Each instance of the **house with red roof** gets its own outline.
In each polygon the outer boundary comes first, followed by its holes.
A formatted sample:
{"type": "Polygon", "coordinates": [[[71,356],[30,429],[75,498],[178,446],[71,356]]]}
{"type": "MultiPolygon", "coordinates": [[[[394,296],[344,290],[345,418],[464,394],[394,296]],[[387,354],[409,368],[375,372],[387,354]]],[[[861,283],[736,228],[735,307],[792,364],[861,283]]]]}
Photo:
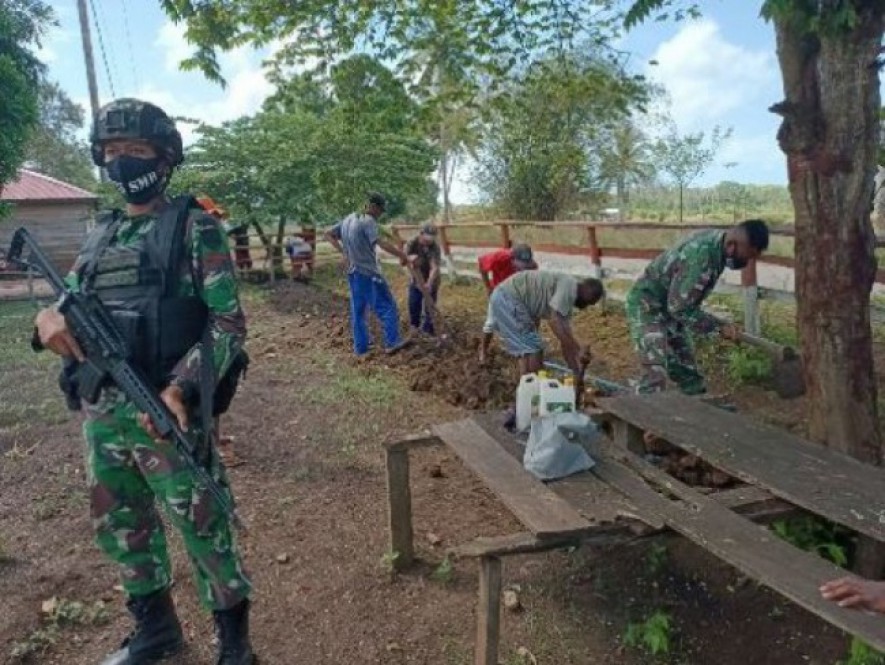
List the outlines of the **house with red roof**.
{"type": "Polygon", "coordinates": [[[62,272],[66,272],[73,262],[87,230],[87,225],[94,216],[100,198],[91,192],[48,176],[24,168],[19,170],[17,179],[3,185],[0,191],[0,202],[12,207],[12,215],[0,220],[0,248],[8,246],[13,231],[20,226],[28,228],[41,244],[62,272]]]}

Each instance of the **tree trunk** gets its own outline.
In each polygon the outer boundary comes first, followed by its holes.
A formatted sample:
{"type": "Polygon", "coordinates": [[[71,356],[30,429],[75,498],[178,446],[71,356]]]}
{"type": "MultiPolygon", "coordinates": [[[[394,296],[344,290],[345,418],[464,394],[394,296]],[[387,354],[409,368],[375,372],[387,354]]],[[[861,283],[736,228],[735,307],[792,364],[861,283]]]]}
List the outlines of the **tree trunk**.
{"type": "Polygon", "coordinates": [[[873,223],[874,229],[878,235],[885,235],[885,167],[878,165],[876,174],[873,219],[873,223]]]}
{"type": "MultiPolygon", "coordinates": [[[[870,219],[879,132],[879,79],[876,61],[885,26],[882,10],[869,7],[862,9],[855,29],[816,36],[804,34],[797,23],[783,18],[775,21],[779,57],[786,99],[770,109],[784,117],[777,139],[787,158],[789,186],[795,212],[795,261],[798,323],[804,361],[810,439],[875,465],[882,462],[869,309],[870,295],[876,272],[875,239],[870,219]]],[[[881,553],[867,541],[859,547],[856,569],[862,574],[878,576],[881,571],[881,553]]]]}
{"type": "Polygon", "coordinates": [[[869,312],[869,298],[876,271],[873,230],[870,221],[878,138],[879,78],[875,63],[883,31],[883,13],[866,11],[853,33],[816,39],[800,34],[791,23],[776,23],[778,49],[787,100],[771,108],[785,117],[777,138],[787,156],[789,185],[796,216],[796,255],[797,313],[808,383],[810,436],[815,440],[874,464],[881,462],[869,312]]]}
{"type": "Polygon", "coordinates": [[[870,318],[870,294],[876,274],[875,239],[870,218],[879,130],[879,75],[875,64],[885,24],[881,10],[865,9],[855,30],[818,38],[803,34],[793,23],[779,20],[775,25],[786,100],[771,109],[785,117],[777,138],[786,156],[790,190],[796,215],[796,280],[797,312],[808,390],[809,437],[874,465],[881,462],[870,318]]]}
{"type": "Polygon", "coordinates": [[[678,217],[678,223],[681,224],[683,223],[683,199],[684,187],[682,183],[678,183],[679,191],[678,217]]]}
{"type": "Polygon", "coordinates": [[[440,184],[443,197],[443,222],[447,224],[451,223],[451,204],[449,199],[451,184],[451,178],[449,168],[449,155],[448,151],[443,151],[440,158],[439,173],[440,184]]]}
{"type": "Polygon", "coordinates": [[[252,221],[251,224],[255,228],[261,242],[268,253],[270,252],[271,243],[271,239],[267,235],[259,222],[252,221]]]}
{"type": "Polygon", "coordinates": [[[617,177],[616,186],[616,196],[618,208],[618,222],[624,222],[626,215],[626,186],[625,179],[622,175],[617,177]]]}

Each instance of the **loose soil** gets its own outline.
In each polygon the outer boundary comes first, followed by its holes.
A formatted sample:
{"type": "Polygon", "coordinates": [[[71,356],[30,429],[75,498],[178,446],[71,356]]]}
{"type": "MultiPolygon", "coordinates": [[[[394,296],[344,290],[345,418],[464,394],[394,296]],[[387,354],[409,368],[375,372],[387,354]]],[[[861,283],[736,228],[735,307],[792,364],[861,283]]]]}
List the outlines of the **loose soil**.
{"type": "MultiPolygon", "coordinates": [[[[449,574],[444,563],[446,549],[476,537],[510,534],[519,526],[489,492],[451,456],[440,450],[420,450],[413,459],[413,503],[419,566],[392,578],[386,566],[386,498],[381,443],[481,409],[499,409],[510,399],[516,377],[513,363],[499,352],[484,369],[474,363],[486,299],[478,286],[445,286],[440,305],[453,338],[442,348],[428,338],[392,357],[377,351],[360,361],[352,357],[343,282],[329,269],[311,286],[283,283],[270,290],[253,287],[245,291],[253,363],[223,427],[247,463],[229,471],[240,509],[251,531],[239,539],[256,586],[253,624],[254,642],[265,664],[321,663],[454,664],[472,663],[473,617],[477,579],[472,561],[455,561],[449,574]]],[[[590,548],[507,559],[504,583],[517,591],[523,610],[503,614],[502,663],[664,663],[727,665],[799,663],[831,665],[848,651],[845,637],[809,614],[746,579],[686,541],[672,537],[615,549],[590,548]],[[672,617],[671,656],[656,658],[621,643],[627,626],[660,610],[672,617]]],[[[89,604],[104,602],[108,621],[85,619],[61,626],[53,644],[32,656],[31,663],[98,663],[130,628],[114,569],[91,544],[78,418],[65,413],[54,386],[54,359],[28,355],[31,310],[25,305],[0,304],[0,596],[0,662],[14,662],[9,653],[48,625],[41,604],[52,597],[89,604]]],[[[594,353],[592,372],[623,382],[637,371],[622,316],[615,308],[583,312],[575,319],[578,336],[590,342],[594,353]]],[[[177,535],[169,533],[177,586],[174,591],[190,646],[177,663],[213,663],[211,619],[197,607],[189,569],[177,535]]],[[[787,403],[758,388],[740,387],[728,399],[754,416],[802,431],[802,401],[787,403]]],[[[715,348],[703,356],[715,392],[728,388],[715,348]]],[[[392,280],[395,293],[404,294],[404,283],[398,275],[392,280]]]]}

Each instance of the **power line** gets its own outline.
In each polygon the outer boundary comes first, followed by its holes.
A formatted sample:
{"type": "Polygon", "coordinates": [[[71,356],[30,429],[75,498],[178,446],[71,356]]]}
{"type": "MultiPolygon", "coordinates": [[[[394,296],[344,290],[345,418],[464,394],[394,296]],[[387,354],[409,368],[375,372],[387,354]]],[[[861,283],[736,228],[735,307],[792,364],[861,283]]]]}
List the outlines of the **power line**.
{"type": "Polygon", "coordinates": [[[116,32],[108,29],[108,22],[106,19],[107,14],[104,6],[102,0],[96,0],[98,11],[96,15],[96,21],[101,21],[105,33],[109,35],[108,45],[109,61],[114,78],[123,85],[123,81],[120,75],[117,67],[118,59],[115,52],[114,41],[113,37],[116,32]]]}
{"type": "Polygon", "coordinates": [[[131,70],[136,90],[140,89],[140,78],[134,57],[132,47],[132,43],[128,17],[127,0],[122,0],[123,15],[125,32],[131,70]]]}
{"type": "Polygon", "coordinates": [[[113,99],[116,98],[115,88],[110,69],[104,44],[102,31],[98,20],[98,16],[96,12],[95,5],[93,0],[89,0],[90,6],[91,7],[98,38],[100,48],[107,78],[113,99]]]}

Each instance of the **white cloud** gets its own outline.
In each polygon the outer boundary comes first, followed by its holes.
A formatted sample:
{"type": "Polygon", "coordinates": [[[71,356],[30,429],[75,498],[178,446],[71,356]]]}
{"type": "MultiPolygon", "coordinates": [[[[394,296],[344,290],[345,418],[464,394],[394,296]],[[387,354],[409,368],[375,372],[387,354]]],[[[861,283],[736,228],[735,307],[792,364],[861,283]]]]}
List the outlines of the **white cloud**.
{"type": "MultiPolygon", "coordinates": [[[[718,164],[736,163],[740,168],[741,178],[730,177],[738,180],[762,183],[783,181],[786,174],[785,158],[778,145],[774,133],[768,135],[734,136],[724,143],[717,159],[718,164]]],[[[726,170],[724,177],[729,177],[726,170]]]]}
{"type": "Polygon", "coordinates": [[[72,50],[74,34],[70,31],[65,29],[59,25],[50,29],[42,40],[41,46],[33,53],[39,60],[45,64],[50,64],[58,62],[59,58],[59,53],[72,50]]]}
{"type": "Polygon", "coordinates": [[[164,54],[164,67],[167,73],[178,73],[180,63],[192,55],[194,48],[185,40],[185,24],[177,24],[167,19],[162,25],[154,45],[164,54]]]}
{"type": "Polygon", "coordinates": [[[728,113],[751,103],[761,97],[767,101],[777,96],[778,70],[773,54],[765,51],[754,51],[727,41],[716,22],[710,19],[704,19],[684,25],[675,36],[659,45],[652,58],[659,64],[647,66],[647,75],[665,86],[670,95],[673,116],[682,131],[704,129],[721,122],[728,113]]]}
{"type": "MultiPolygon", "coordinates": [[[[187,89],[200,74],[193,72],[182,72],[179,68],[180,62],[192,54],[193,50],[184,37],[185,27],[166,20],[161,27],[154,45],[164,53],[165,83],[170,84],[161,88],[151,82],[142,86],[135,96],[155,103],[171,114],[194,118],[213,125],[256,112],[264,101],[273,91],[274,87],[266,78],[262,62],[266,53],[245,46],[220,54],[219,61],[221,72],[227,83],[226,87],[214,86],[209,88],[211,92],[207,95],[203,86],[199,94],[173,94],[170,90],[187,89]]],[[[186,144],[193,138],[193,126],[181,123],[180,129],[186,144]]]]}

